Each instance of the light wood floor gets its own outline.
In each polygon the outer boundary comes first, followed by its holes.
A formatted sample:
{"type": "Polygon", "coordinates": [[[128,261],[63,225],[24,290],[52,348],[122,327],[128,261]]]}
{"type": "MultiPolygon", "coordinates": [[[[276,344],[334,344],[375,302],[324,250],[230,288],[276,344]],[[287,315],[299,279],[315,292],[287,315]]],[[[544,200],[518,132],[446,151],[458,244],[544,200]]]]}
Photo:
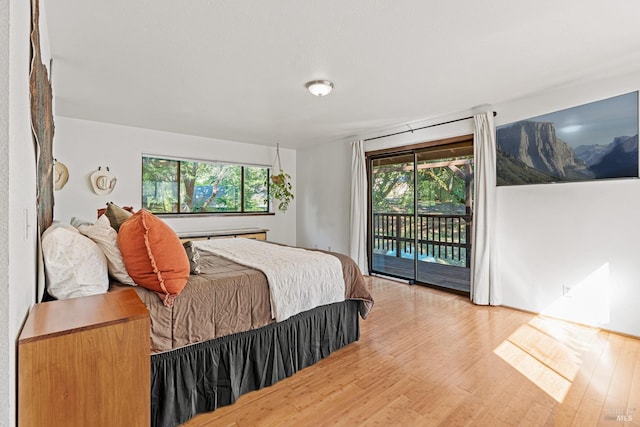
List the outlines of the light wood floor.
{"type": "Polygon", "coordinates": [[[186,426],[357,426],[361,425],[400,426],[489,426],[512,425],[545,426],[640,426],[640,340],[529,314],[507,308],[474,306],[464,297],[376,278],[369,278],[376,303],[368,319],[361,322],[361,339],[318,363],[270,387],[244,395],[234,404],[192,419],[186,426]],[[626,417],[627,422],[617,420],[617,416],[626,417]]]}

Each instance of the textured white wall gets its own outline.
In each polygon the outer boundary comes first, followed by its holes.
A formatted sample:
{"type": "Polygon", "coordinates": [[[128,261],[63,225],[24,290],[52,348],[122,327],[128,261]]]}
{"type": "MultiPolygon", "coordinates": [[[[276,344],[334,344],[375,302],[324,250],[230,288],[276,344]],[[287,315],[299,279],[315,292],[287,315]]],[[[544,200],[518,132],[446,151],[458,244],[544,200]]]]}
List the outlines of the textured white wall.
{"type": "MultiPolygon", "coordinates": [[[[11,396],[15,399],[11,384],[15,381],[15,375],[12,375],[10,359],[13,347],[9,327],[9,225],[9,202],[7,197],[0,197],[0,364],[3,368],[0,372],[0,396],[11,396]]],[[[9,85],[9,44],[10,40],[9,27],[9,0],[0,0],[0,99],[9,99],[10,90],[9,85]]],[[[3,101],[0,105],[0,193],[4,196],[9,195],[9,136],[10,104],[3,101]]],[[[11,407],[9,399],[1,399],[0,406],[0,426],[11,425],[11,407]]]]}
{"type": "MultiPolygon", "coordinates": [[[[111,201],[122,206],[130,205],[137,209],[141,206],[141,157],[143,153],[152,154],[268,165],[272,165],[275,157],[275,147],[226,141],[165,132],[62,117],[56,117],[56,132],[54,146],[54,156],[69,168],[69,180],[63,190],[55,192],[54,219],[68,222],[74,216],[95,220],[97,209],[105,206],[106,202],[111,201]],[[106,196],[97,196],[91,189],[89,177],[99,166],[108,167],[118,180],[114,191],[106,196]]],[[[267,239],[288,244],[296,244],[296,199],[285,214],[277,211],[275,216],[209,216],[185,218],[164,218],[167,223],[178,232],[257,227],[270,229],[267,239]]],[[[291,175],[296,193],[296,151],[281,148],[282,167],[291,175]]]]}
{"type": "Polygon", "coordinates": [[[345,141],[298,150],[297,155],[298,184],[299,188],[298,195],[297,244],[303,247],[328,249],[349,255],[350,188],[351,182],[351,142],[345,141]]]}
{"type": "MultiPolygon", "coordinates": [[[[498,221],[497,238],[504,305],[589,324],[640,337],[640,310],[636,307],[640,297],[640,288],[637,284],[640,271],[637,252],[640,235],[640,179],[505,187],[498,187],[498,221]],[[563,296],[563,286],[575,288],[571,296],[563,296]]],[[[298,242],[308,245],[329,243],[338,248],[348,248],[350,173],[350,143],[329,144],[298,152],[298,179],[303,196],[299,199],[298,242]],[[332,174],[328,181],[321,178],[327,173],[332,174]]],[[[498,112],[496,125],[502,124],[637,90],[640,86],[640,72],[603,80],[591,79],[492,107],[498,112]]],[[[473,133],[473,122],[469,120],[397,136],[371,141],[364,144],[367,151],[473,133]]],[[[439,118],[441,122],[470,114],[463,112],[455,115],[439,118]]],[[[408,129],[400,127],[378,133],[384,134],[408,129]]]]}
{"type": "MultiPolygon", "coordinates": [[[[638,281],[640,274],[637,251],[640,240],[640,223],[636,220],[640,215],[640,179],[624,179],[571,183],[498,187],[498,238],[501,278],[503,285],[503,303],[506,305],[593,325],[633,335],[640,336],[640,311],[637,306],[640,296],[638,281]],[[563,287],[574,288],[569,297],[563,295],[563,287]]],[[[499,113],[495,125],[503,124],[626,93],[640,89],[640,71],[610,79],[579,83],[503,104],[494,106],[499,113]]]]}
{"type": "Polygon", "coordinates": [[[36,299],[36,264],[35,249],[36,239],[35,216],[35,154],[30,130],[29,95],[28,79],[30,55],[29,31],[30,27],[30,7],[28,2],[13,0],[0,0],[0,99],[7,100],[0,103],[0,195],[0,296],[0,376],[0,396],[7,396],[0,402],[0,426],[12,426],[16,424],[16,340],[29,309],[36,299]]]}

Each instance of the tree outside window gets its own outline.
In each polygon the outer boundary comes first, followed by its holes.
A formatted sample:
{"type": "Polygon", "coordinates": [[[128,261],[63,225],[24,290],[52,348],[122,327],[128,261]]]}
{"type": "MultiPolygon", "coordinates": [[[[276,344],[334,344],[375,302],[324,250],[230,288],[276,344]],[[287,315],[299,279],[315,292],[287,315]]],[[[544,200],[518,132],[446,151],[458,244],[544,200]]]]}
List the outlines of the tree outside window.
{"type": "Polygon", "coordinates": [[[142,207],[154,213],[178,213],[182,214],[197,213],[269,213],[269,179],[270,171],[269,167],[233,164],[211,161],[166,159],[143,156],[142,161],[142,207]]]}

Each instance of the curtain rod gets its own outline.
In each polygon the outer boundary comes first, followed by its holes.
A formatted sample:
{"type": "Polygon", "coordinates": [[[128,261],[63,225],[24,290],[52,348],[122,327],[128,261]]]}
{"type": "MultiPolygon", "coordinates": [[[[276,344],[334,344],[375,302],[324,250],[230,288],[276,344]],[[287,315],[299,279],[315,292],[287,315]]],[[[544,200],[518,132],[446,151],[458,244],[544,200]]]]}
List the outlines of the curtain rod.
{"type": "MultiPolygon", "coordinates": [[[[438,126],[452,123],[465,120],[471,119],[475,116],[467,116],[469,117],[460,118],[440,123],[428,125],[421,127],[413,129],[402,131],[380,136],[364,139],[364,141],[369,141],[393,136],[416,131],[438,126]]],[[[497,112],[493,110],[493,117],[497,116],[497,112]]]]}

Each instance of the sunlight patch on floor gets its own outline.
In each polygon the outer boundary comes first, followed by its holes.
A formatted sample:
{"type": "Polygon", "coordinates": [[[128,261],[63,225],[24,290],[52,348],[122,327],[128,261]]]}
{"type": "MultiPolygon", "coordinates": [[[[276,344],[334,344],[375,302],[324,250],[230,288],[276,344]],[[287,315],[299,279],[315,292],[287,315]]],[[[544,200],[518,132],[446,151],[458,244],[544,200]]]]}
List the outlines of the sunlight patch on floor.
{"type": "Polygon", "coordinates": [[[519,347],[508,341],[503,341],[494,351],[494,352],[542,390],[558,402],[561,403],[566,395],[571,385],[571,381],[559,374],[519,347]]]}
{"type": "Polygon", "coordinates": [[[537,316],[528,323],[520,327],[515,331],[495,349],[494,353],[500,357],[529,380],[559,403],[562,403],[582,365],[584,353],[598,332],[596,329],[573,324],[558,320],[537,316]]]}
{"type": "Polygon", "coordinates": [[[563,294],[538,316],[534,318],[527,324],[520,327],[495,349],[494,353],[499,356],[559,403],[563,401],[581,367],[584,354],[593,342],[597,329],[555,319],[565,319],[587,325],[599,326],[608,323],[610,319],[610,301],[609,297],[610,275],[609,263],[605,263],[578,283],[563,288],[563,294]]]}

